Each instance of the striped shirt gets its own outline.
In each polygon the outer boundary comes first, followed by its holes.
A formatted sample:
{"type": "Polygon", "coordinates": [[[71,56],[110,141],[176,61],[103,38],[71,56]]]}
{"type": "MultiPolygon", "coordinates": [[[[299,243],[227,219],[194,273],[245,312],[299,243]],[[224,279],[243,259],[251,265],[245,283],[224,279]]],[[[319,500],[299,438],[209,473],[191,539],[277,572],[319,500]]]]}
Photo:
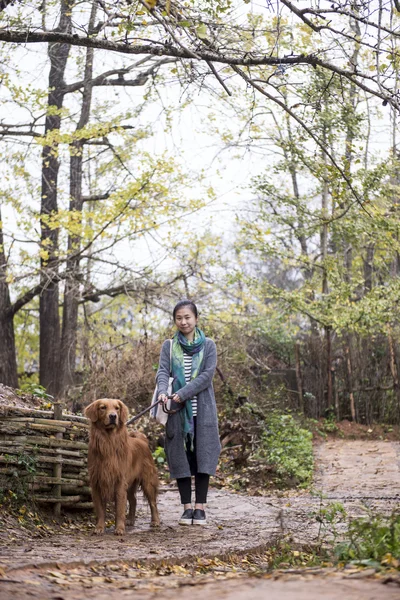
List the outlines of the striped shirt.
{"type": "MultiPolygon", "coordinates": [[[[184,358],[185,381],[187,385],[191,380],[192,362],[192,356],[185,353],[183,354],[184,358]]],[[[197,396],[196,396],[192,398],[192,406],[193,416],[197,416],[197,396]]]]}

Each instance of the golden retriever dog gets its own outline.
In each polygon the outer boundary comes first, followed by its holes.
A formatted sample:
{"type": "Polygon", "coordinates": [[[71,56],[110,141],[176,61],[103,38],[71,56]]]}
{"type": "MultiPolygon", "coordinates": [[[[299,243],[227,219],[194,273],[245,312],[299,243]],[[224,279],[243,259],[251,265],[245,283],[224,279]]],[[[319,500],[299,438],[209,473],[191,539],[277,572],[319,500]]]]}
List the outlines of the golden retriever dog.
{"type": "Polygon", "coordinates": [[[88,452],[88,469],[94,507],[97,521],[95,530],[95,534],[103,534],[105,527],[106,502],[115,500],[115,535],[121,535],[125,534],[126,505],[129,500],[128,525],[134,525],[136,509],[136,492],[140,484],[150,505],[151,515],[151,525],[156,526],[160,524],[157,506],[158,482],[157,472],[151,452],[146,437],[140,433],[133,433],[129,434],[125,423],[128,417],[128,409],[124,403],[116,399],[99,399],[90,404],[85,410],[85,414],[91,421],[90,437],[88,452]]]}

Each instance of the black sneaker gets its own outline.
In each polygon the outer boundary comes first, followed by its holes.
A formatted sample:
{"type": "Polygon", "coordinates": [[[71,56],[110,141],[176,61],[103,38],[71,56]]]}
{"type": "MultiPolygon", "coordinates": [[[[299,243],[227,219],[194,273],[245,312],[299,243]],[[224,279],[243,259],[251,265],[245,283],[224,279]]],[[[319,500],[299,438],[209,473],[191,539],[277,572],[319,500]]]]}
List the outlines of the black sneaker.
{"type": "Polygon", "coordinates": [[[193,510],[191,509],[186,509],[183,513],[179,521],[179,524],[182,525],[192,525],[193,517],[193,510]]]}
{"type": "Polygon", "coordinates": [[[193,512],[193,525],[206,525],[207,523],[206,518],[205,511],[200,509],[195,509],[193,512]]]}

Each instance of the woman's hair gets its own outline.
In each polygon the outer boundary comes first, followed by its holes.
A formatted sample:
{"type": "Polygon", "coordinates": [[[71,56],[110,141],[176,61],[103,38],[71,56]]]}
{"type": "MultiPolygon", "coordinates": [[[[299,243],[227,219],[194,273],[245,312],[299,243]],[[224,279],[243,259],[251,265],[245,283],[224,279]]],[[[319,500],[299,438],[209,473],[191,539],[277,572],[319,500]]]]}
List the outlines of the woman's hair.
{"type": "Polygon", "coordinates": [[[195,316],[197,319],[198,317],[198,311],[196,305],[192,301],[185,299],[180,301],[175,305],[175,306],[173,310],[173,320],[175,321],[176,312],[180,309],[186,306],[188,306],[195,316]]]}

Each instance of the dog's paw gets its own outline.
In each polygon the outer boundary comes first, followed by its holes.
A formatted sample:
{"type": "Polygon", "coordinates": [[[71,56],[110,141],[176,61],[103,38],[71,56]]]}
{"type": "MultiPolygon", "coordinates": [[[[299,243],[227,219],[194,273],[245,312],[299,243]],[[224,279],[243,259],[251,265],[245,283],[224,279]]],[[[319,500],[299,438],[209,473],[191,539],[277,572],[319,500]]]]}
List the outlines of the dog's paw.
{"type": "Polygon", "coordinates": [[[159,527],[160,525],[160,521],[158,520],[156,521],[151,521],[151,527],[159,527]]]}
{"type": "Polygon", "coordinates": [[[130,527],[132,527],[135,525],[135,521],[134,517],[133,519],[131,518],[127,518],[126,525],[130,527]]]}
{"type": "Polygon", "coordinates": [[[123,527],[117,527],[115,530],[115,535],[122,536],[125,534],[125,528],[123,527]]]}
{"type": "Polygon", "coordinates": [[[104,527],[100,526],[96,526],[96,527],[93,533],[95,534],[93,535],[103,535],[105,530],[104,527]]]}

